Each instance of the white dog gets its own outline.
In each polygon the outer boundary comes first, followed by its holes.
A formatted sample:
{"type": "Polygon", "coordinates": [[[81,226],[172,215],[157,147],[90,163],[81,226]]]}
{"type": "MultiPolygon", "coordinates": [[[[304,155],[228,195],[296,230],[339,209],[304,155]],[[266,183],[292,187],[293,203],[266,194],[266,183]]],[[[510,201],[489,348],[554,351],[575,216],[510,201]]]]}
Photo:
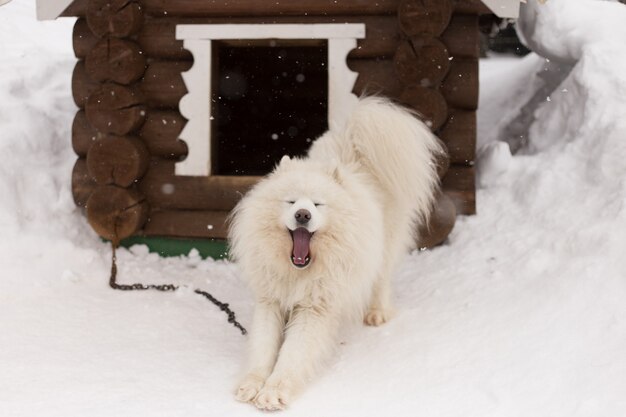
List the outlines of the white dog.
{"type": "Polygon", "coordinates": [[[386,322],[393,314],[390,279],[400,258],[413,245],[417,223],[424,222],[429,215],[438,181],[435,158],[443,150],[428,128],[411,113],[381,98],[370,97],[360,100],[343,131],[329,131],[315,141],[306,159],[283,157],[276,169],[247,193],[234,210],[230,232],[231,255],[238,263],[256,298],[256,304],[250,338],[250,356],[246,374],[237,388],[236,398],[267,410],[282,409],[332,352],[340,325],[347,320],[363,320],[366,324],[376,326],[386,322]]]}

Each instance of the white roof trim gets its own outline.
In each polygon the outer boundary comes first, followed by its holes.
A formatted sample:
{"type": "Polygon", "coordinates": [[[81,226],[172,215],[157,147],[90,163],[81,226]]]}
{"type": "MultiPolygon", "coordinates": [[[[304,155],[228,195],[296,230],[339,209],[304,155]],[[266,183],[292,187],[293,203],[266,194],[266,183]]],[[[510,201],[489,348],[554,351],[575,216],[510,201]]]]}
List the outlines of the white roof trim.
{"type": "Polygon", "coordinates": [[[519,16],[520,3],[527,1],[525,0],[482,0],[485,5],[496,15],[501,18],[518,18],[519,16]]]}
{"type": "Polygon", "coordinates": [[[37,6],[37,20],[53,20],[60,16],[60,14],[75,0],[37,0],[36,4],[37,6]]]}
{"type": "Polygon", "coordinates": [[[213,40],[236,39],[327,39],[352,38],[358,39],[365,37],[365,24],[359,24],[184,24],[176,26],[176,38],[184,40],[191,39],[209,39],[213,40]]]}
{"type": "MultiPolygon", "coordinates": [[[[57,18],[74,0],[37,0],[37,16],[38,20],[52,20],[57,18]]],[[[517,18],[519,15],[520,2],[525,2],[525,0],[482,0],[484,4],[498,16],[504,18],[517,18]]]]}

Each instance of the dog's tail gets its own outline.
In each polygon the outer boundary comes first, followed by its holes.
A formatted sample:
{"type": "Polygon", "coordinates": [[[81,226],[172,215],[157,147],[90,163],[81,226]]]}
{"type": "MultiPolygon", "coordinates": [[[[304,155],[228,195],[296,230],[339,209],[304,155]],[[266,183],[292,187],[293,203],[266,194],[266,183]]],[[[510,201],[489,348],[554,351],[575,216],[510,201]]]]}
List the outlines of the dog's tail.
{"type": "Polygon", "coordinates": [[[375,176],[390,198],[397,203],[404,204],[406,210],[414,210],[414,219],[421,223],[426,221],[431,210],[436,190],[439,184],[437,169],[437,158],[444,153],[439,141],[417,115],[383,98],[377,97],[368,97],[360,99],[346,126],[346,137],[352,142],[355,158],[375,176]]]}

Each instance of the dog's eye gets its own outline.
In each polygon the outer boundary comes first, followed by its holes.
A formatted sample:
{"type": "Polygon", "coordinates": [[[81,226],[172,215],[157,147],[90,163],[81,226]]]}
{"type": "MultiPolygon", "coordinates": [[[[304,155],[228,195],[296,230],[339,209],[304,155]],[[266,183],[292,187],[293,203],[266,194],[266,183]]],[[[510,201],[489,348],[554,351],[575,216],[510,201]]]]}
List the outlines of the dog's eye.
{"type": "Polygon", "coordinates": [[[286,202],[286,203],[294,205],[292,204],[295,204],[295,201],[293,200],[289,200],[287,201],[286,202]]]}
{"type": "Polygon", "coordinates": [[[316,207],[323,206],[325,205],[321,203],[314,203],[315,208],[316,207]]]}

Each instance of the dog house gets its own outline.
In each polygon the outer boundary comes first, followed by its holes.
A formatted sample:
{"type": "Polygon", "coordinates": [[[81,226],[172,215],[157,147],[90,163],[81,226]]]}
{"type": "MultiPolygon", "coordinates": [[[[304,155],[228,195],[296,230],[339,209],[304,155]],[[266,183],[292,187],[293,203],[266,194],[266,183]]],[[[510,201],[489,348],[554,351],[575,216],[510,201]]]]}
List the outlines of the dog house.
{"type": "Polygon", "coordinates": [[[72,39],[77,61],[72,78],[73,97],[78,108],[72,127],[72,145],[78,157],[71,179],[75,204],[85,208],[88,221],[100,236],[117,242],[130,236],[199,239],[225,239],[227,231],[226,217],[242,195],[285,154],[304,155],[312,140],[331,126],[340,126],[360,94],[384,95],[418,112],[446,145],[450,159],[440,163],[443,191],[421,246],[431,246],[444,240],[454,224],[456,214],[475,214],[474,166],[478,93],[479,14],[492,13],[488,7],[519,4],[519,0],[317,0],[273,2],[254,0],[209,1],[185,0],[41,0],[38,5],[39,17],[78,16],[72,39]]]}

